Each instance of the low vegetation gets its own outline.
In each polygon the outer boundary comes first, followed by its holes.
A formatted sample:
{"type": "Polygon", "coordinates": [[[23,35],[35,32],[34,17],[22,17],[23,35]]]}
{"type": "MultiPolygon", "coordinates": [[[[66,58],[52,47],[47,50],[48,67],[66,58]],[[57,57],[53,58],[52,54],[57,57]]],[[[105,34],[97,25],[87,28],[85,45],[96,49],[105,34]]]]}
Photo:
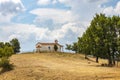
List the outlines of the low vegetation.
{"type": "Polygon", "coordinates": [[[1,73],[2,72],[7,71],[7,70],[11,70],[13,66],[12,65],[11,63],[10,65],[9,58],[9,57],[13,55],[15,53],[19,52],[20,47],[18,46],[20,46],[18,40],[17,39],[13,39],[9,42],[7,42],[3,43],[5,42],[0,42],[0,66],[2,69],[1,73]]]}

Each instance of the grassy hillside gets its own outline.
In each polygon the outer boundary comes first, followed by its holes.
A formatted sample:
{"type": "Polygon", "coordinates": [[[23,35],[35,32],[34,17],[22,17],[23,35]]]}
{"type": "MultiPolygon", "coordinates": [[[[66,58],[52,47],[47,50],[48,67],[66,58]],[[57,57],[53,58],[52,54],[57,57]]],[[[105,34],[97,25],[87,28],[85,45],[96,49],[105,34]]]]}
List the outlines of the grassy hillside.
{"type": "Polygon", "coordinates": [[[0,80],[120,80],[120,69],[119,67],[115,67],[111,68],[112,67],[100,67],[100,63],[102,63],[103,61],[106,62],[106,60],[100,60],[100,62],[99,64],[95,63],[94,60],[96,59],[92,58],[91,58],[92,60],[91,61],[85,60],[83,55],[77,54],[53,53],[37,53],[33,54],[31,53],[29,54],[21,54],[13,55],[10,59],[11,63],[15,66],[13,70],[7,72],[1,73],[0,78],[0,80]]]}

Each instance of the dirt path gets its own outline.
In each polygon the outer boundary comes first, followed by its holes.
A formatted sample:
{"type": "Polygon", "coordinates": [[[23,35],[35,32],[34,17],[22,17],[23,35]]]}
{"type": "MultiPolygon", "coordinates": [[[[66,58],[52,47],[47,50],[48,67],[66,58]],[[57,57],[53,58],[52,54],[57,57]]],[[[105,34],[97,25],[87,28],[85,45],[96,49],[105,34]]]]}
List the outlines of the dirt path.
{"type": "Polygon", "coordinates": [[[84,60],[84,58],[72,58],[68,56],[68,57],[61,56],[57,55],[52,55],[47,53],[41,54],[25,54],[15,55],[11,57],[11,64],[12,62],[15,66],[14,70],[12,70],[8,72],[6,72],[0,75],[0,80],[120,80],[120,68],[115,68],[101,67],[97,66],[100,65],[93,62],[90,62],[86,60],[84,60]]]}

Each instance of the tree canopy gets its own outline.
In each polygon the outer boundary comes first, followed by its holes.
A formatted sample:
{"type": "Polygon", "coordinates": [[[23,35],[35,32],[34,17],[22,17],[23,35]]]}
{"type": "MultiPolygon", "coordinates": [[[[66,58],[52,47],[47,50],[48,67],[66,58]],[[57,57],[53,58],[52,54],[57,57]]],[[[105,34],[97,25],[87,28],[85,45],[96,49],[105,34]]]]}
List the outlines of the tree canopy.
{"type": "Polygon", "coordinates": [[[54,50],[57,51],[58,49],[58,47],[56,43],[54,46],[54,50]]]}
{"type": "MultiPolygon", "coordinates": [[[[105,14],[96,14],[92,21],[91,21],[90,25],[87,29],[82,36],[83,37],[79,37],[77,43],[76,41],[77,46],[78,47],[74,49],[76,52],[83,53],[86,55],[91,54],[95,56],[96,58],[96,62],[98,62],[98,58],[101,57],[99,58],[104,58],[108,59],[108,64],[111,65],[115,65],[115,58],[117,58],[116,53],[119,53],[120,55],[120,18],[119,16],[115,16],[109,17],[110,16],[105,16],[105,14]]],[[[74,43],[73,44],[74,46],[74,43]]]]}
{"type": "Polygon", "coordinates": [[[4,70],[4,68],[10,69],[11,68],[11,64],[9,62],[9,57],[13,54],[20,51],[19,48],[20,50],[20,44],[18,40],[19,39],[13,39],[9,42],[7,42],[3,43],[5,42],[0,42],[0,68],[1,66],[4,70]]]}
{"type": "Polygon", "coordinates": [[[13,48],[15,53],[21,52],[20,51],[20,44],[17,38],[15,38],[11,40],[10,43],[13,48]]]}

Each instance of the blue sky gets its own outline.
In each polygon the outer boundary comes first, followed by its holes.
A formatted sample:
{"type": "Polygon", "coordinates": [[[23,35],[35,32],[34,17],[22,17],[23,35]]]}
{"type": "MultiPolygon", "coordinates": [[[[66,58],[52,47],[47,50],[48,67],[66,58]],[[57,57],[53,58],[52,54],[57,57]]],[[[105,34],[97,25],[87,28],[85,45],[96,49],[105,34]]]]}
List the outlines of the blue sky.
{"type": "Polygon", "coordinates": [[[120,0],[28,0],[0,0],[0,41],[4,41],[5,42],[10,40],[13,38],[18,38],[21,44],[21,51],[33,51],[34,48],[35,50],[35,44],[38,42],[54,42],[55,38],[56,39],[60,42],[59,43],[65,46],[65,44],[73,43],[73,42],[77,41],[77,38],[82,36],[83,32],[86,30],[90,23],[90,22],[96,13],[103,13],[107,15],[107,16],[118,15],[120,14],[120,0]]]}

